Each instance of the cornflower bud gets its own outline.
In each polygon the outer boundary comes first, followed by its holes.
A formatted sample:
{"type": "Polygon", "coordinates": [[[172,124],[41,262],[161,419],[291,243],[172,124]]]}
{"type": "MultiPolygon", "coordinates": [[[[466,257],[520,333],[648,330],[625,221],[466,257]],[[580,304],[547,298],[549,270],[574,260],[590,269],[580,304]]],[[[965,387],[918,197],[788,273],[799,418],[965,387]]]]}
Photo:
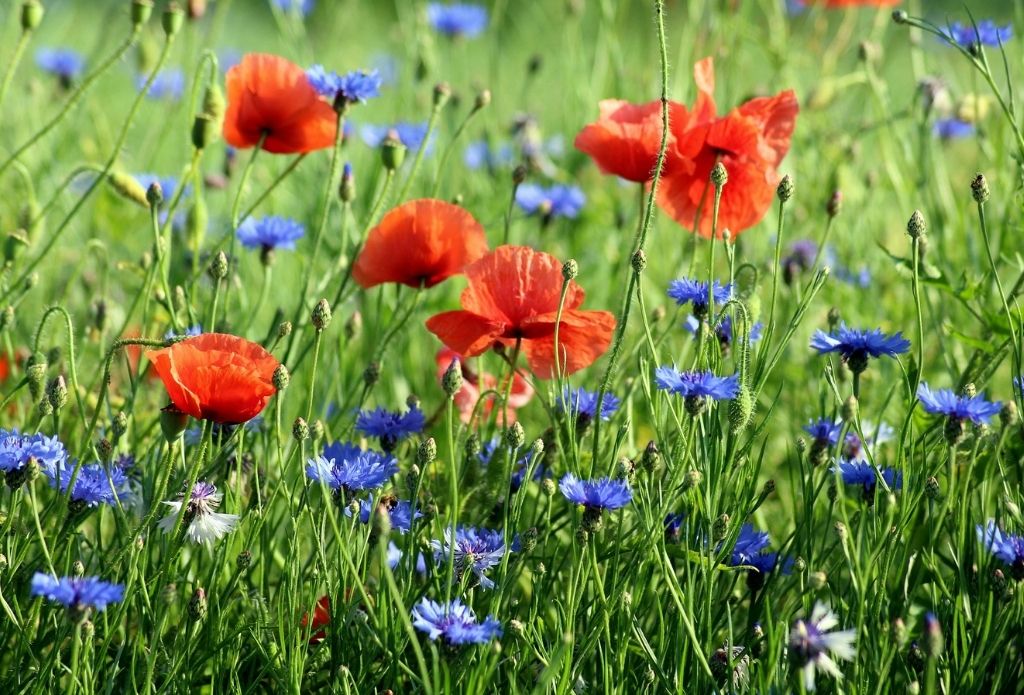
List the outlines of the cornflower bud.
{"type": "Polygon", "coordinates": [[[972,194],[975,201],[980,205],[988,201],[990,195],[990,191],[985,176],[981,173],[977,173],[971,184],[972,194]]]}
{"type": "Polygon", "coordinates": [[[310,434],[310,429],[305,419],[301,417],[297,417],[294,422],[292,431],[294,439],[298,442],[302,442],[309,438],[310,434]]]}
{"type": "Polygon", "coordinates": [[[792,177],[787,174],[781,180],[777,187],[777,195],[780,201],[784,203],[789,201],[792,197],[794,193],[794,183],[792,177]]]}
{"type": "Polygon", "coordinates": [[[329,324],[332,318],[330,305],[326,298],[321,298],[317,303],[311,313],[311,322],[317,332],[322,332],[329,324]]]}
{"type": "Polygon", "coordinates": [[[575,279],[578,274],[578,264],[574,259],[570,259],[564,263],[562,267],[562,277],[567,282],[575,279]]]}
{"type": "Polygon", "coordinates": [[[453,358],[442,377],[442,388],[450,400],[462,389],[463,383],[463,378],[460,359],[453,358]]]}
{"type": "Polygon", "coordinates": [[[723,163],[719,161],[714,166],[711,172],[710,177],[712,184],[717,188],[722,188],[728,181],[728,172],[723,163]]]}

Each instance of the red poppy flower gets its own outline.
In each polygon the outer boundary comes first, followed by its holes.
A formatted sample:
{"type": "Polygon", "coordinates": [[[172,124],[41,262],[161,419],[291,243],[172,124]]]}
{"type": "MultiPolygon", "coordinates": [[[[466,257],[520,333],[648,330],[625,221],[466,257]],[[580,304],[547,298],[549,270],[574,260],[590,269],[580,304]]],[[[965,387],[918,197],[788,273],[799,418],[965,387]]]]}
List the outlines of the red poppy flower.
{"type": "Polygon", "coordinates": [[[226,74],[227,106],[223,127],[224,140],[236,148],[250,148],[259,144],[261,137],[266,136],[262,149],[272,153],[305,153],[333,146],[337,128],[337,116],[332,106],[322,99],[310,83],[302,68],[281,57],[267,54],[248,54],[226,74]]]}
{"type": "Polygon", "coordinates": [[[394,282],[417,288],[421,286],[431,287],[454,275],[462,272],[465,266],[481,258],[487,251],[486,235],[480,224],[463,208],[440,200],[422,199],[407,202],[388,212],[377,226],[371,230],[353,268],[353,278],[366,289],[383,283],[394,282]]]}
{"type": "MultiPolygon", "coordinates": [[[[462,388],[454,395],[454,403],[459,412],[462,422],[469,423],[483,392],[489,391],[504,394],[508,379],[503,379],[500,387],[497,378],[493,374],[473,372],[467,364],[465,357],[446,347],[438,351],[436,356],[437,376],[442,379],[453,359],[458,359],[463,377],[462,388]]],[[[517,418],[516,411],[527,404],[532,398],[534,391],[528,382],[517,372],[514,376],[507,404],[507,423],[514,422],[517,418]]],[[[485,400],[479,411],[483,418],[488,418],[493,411],[497,400],[495,394],[491,393],[487,395],[485,400]]],[[[506,416],[503,411],[501,417],[506,416]]]]}
{"type": "MultiPolygon", "coordinates": [[[[326,637],[326,626],[330,624],[331,619],[330,612],[330,599],[328,595],[324,595],[318,600],[314,610],[312,625],[313,632],[308,643],[312,645],[322,642],[326,637]]],[[[309,623],[309,616],[307,612],[301,619],[301,627],[305,628],[309,623]]]]}
{"type": "Polygon", "coordinates": [[[713,188],[710,182],[710,173],[716,162],[721,161],[728,171],[728,182],[723,189],[718,218],[717,233],[719,238],[727,228],[733,238],[760,221],[770,206],[779,178],[777,167],[788,151],[799,108],[794,94],[790,89],[772,97],[752,99],[723,117],[717,117],[713,96],[714,82],[713,63],[708,57],[694,67],[699,96],[692,112],[680,105],[675,105],[671,123],[673,142],[669,150],[665,172],[658,190],[658,204],[681,225],[710,238],[713,221],[713,188]]]}
{"type": "MultiPolygon", "coordinates": [[[[495,346],[513,347],[519,342],[532,370],[541,378],[551,378],[555,373],[555,325],[563,279],[560,262],[551,255],[525,247],[504,245],[465,268],[469,286],[461,294],[462,310],[443,312],[426,321],[427,328],[441,339],[449,348],[465,356],[476,356],[495,346]]],[[[559,330],[560,366],[567,375],[587,367],[607,350],[615,325],[615,318],[609,312],[579,310],[586,294],[573,280],[568,286],[559,330]]]]}
{"type": "Polygon", "coordinates": [[[235,424],[248,421],[260,413],[276,390],[272,383],[273,375],[280,363],[260,345],[232,335],[209,333],[182,340],[168,347],[145,353],[164,384],[170,398],[177,409],[198,419],[205,419],[224,424],[235,424]]]}
{"type": "Polygon", "coordinates": [[[604,173],[618,176],[624,179],[640,183],[651,180],[660,147],[662,130],[660,101],[654,101],[640,105],[618,100],[604,100],[599,103],[599,117],[597,121],[584,127],[575,139],[575,147],[591,157],[604,173]]]}

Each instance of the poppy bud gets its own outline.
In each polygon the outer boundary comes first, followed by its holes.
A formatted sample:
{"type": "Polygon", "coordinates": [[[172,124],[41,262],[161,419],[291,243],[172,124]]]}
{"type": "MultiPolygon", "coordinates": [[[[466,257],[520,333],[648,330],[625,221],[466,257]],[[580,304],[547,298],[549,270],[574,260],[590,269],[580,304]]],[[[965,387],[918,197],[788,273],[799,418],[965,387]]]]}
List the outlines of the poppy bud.
{"type": "Polygon", "coordinates": [[[149,207],[154,208],[159,208],[164,201],[164,193],[159,182],[155,181],[146,189],[146,199],[149,207]]]}
{"type": "Polygon", "coordinates": [[[147,191],[138,181],[135,177],[119,172],[111,172],[108,176],[108,180],[115,191],[123,197],[139,204],[144,207],[149,207],[149,203],[147,195],[147,191]]]}
{"type": "Polygon", "coordinates": [[[423,471],[432,463],[436,460],[437,454],[437,444],[433,437],[428,437],[419,444],[416,455],[416,462],[423,471]]]}
{"type": "Polygon", "coordinates": [[[639,274],[646,268],[647,262],[646,254],[643,249],[639,249],[631,256],[631,265],[635,273],[639,274]]]}
{"type": "Polygon", "coordinates": [[[435,85],[433,92],[433,103],[435,108],[440,108],[452,97],[452,91],[450,85],[445,82],[440,82],[435,85]]]}
{"type": "Polygon", "coordinates": [[[453,358],[443,375],[442,380],[442,388],[450,400],[460,391],[463,385],[463,377],[459,358],[453,358]]]}
{"type": "Polygon", "coordinates": [[[527,179],[527,168],[523,165],[520,164],[514,168],[512,175],[512,179],[515,186],[522,184],[527,179]]]}
{"type": "Polygon", "coordinates": [[[518,449],[522,447],[525,442],[525,433],[521,424],[518,421],[513,423],[506,430],[504,434],[505,445],[512,449],[518,449]]]}
{"type": "Polygon", "coordinates": [[[45,13],[44,6],[37,0],[26,0],[23,4],[21,10],[21,26],[24,32],[28,32],[32,31],[40,24],[45,13]]]}
{"type": "Polygon", "coordinates": [[[285,391],[289,385],[290,379],[290,375],[286,366],[280,363],[273,373],[272,382],[276,390],[279,392],[285,391]]]}
{"type": "Polygon", "coordinates": [[[216,280],[222,280],[228,276],[228,260],[226,255],[223,251],[219,251],[214,258],[210,265],[209,270],[210,276],[216,280]]]}
{"type": "Polygon", "coordinates": [[[490,89],[482,89],[477,95],[474,104],[473,111],[478,111],[484,108],[490,104],[492,99],[492,95],[490,89]]]}
{"type": "Polygon", "coordinates": [[[982,173],[978,173],[972,181],[971,186],[973,198],[980,205],[988,201],[990,193],[986,178],[982,173]]]}
{"type": "Polygon", "coordinates": [[[713,540],[717,543],[724,539],[728,533],[730,519],[730,515],[722,513],[718,518],[716,518],[712,526],[712,534],[713,540]]]}
{"type": "Polygon", "coordinates": [[[852,422],[857,418],[859,407],[858,401],[856,397],[851,395],[843,403],[840,410],[840,414],[842,419],[847,422],[852,422]]]}
{"type": "Polygon", "coordinates": [[[67,404],[68,394],[66,383],[63,375],[59,375],[51,381],[47,389],[47,398],[54,412],[58,412],[67,404]]]}
{"type": "Polygon", "coordinates": [[[570,281],[576,278],[578,274],[578,264],[574,259],[570,259],[564,263],[562,267],[562,276],[565,281],[570,281]]]}
{"type": "Polygon", "coordinates": [[[175,2],[171,2],[166,8],[162,16],[161,21],[164,32],[168,37],[176,35],[180,30],[183,24],[185,17],[180,7],[175,2]]]}
{"type": "Polygon", "coordinates": [[[161,429],[167,442],[171,443],[177,440],[185,430],[188,422],[188,415],[171,405],[161,409],[160,422],[161,429]]]}
{"type": "Polygon", "coordinates": [[[309,427],[305,419],[301,417],[297,417],[294,422],[292,431],[293,437],[299,444],[309,438],[310,434],[309,427]]]}
{"type": "Polygon", "coordinates": [[[736,396],[730,403],[729,410],[729,414],[730,430],[733,435],[737,435],[745,429],[751,418],[753,410],[753,399],[750,390],[745,384],[741,384],[736,396]]]}
{"type": "Polygon", "coordinates": [[[728,173],[726,167],[719,161],[713,167],[710,177],[711,181],[716,188],[722,188],[728,181],[728,173]]]}
{"type": "Polygon", "coordinates": [[[907,22],[909,17],[908,13],[903,10],[896,10],[892,12],[892,18],[894,23],[899,24],[903,24],[907,22]]]}
{"type": "Polygon", "coordinates": [[[20,254],[22,250],[29,246],[29,241],[23,230],[18,230],[7,234],[4,245],[4,258],[6,263],[10,264],[14,262],[20,254]]]}
{"type": "Polygon", "coordinates": [[[356,196],[356,192],[355,181],[351,164],[347,162],[344,164],[342,176],[339,188],[339,198],[344,202],[350,202],[354,200],[356,196]]]}
{"type": "Polygon", "coordinates": [[[326,298],[322,298],[317,303],[311,313],[311,323],[318,332],[322,332],[328,326],[331,321],[332,317],[330,305],[326,298]]]}
{"type": "Polygon", "coordinates": [[[195,589],[187,607],[188,615],[193,622],[200,622],[206,617],[207,611],[207,599],[206,592],[200,587],[195,589]]]}
{"type": "Polygon", "coordinates": [[[205,149],[210,143],[215,141],[219,130],[218,124],[207,114],[199,114],[194,118],[191,134],[192,143],[195,148],[199,150],[205,149]]]}
{"type": "Polygon", "coordinates": [[[777,187],[777,195],[780,201],[784,203],[790,200],[794,192],[794,185],[792,177],[787,174],[781,180],[777,187]]]}
{"type": "Polygon", "coordinates": [[[251,565],[252,559],[252,553],[248,550],[242,550],[236,558],[236,567],[240,573],[241,572],[247,569],[251,565]]]}
{"type": "Polygon", "coordinates": [[[148,22],[152,14],[153,8],[153,4],[152,0],[133,0],[131,8],[131,21],[135,27],[140,27],[148,22]]]}
{"type": "Polygon", "coordinates": [[[26,378],[33,401],[37,401],[42,397],[47,366],[45,358],[41,353],[35,353],[28,358],[26,365],[26,378]]]}
{"type": "Polygon", "coordinates": [[[927,226],[923,215],[919,210],[915,210],[912,215],[907,225],[907,234],[913,239],[917,239],[925,235],[927,230],[927,226]]]}
{"type": "Polygon", "coordinates": [[[397,134],[393,132],[389,132],[382,143],[381,148],[381,156],[383,165],[388,171],[393,171],[401,167],[404,160],[407,149],[405,145],[398,139],[397,134]]]}
{"type": "Polygon", "coordinates": [[[205,14],[207,7],[207,0],[188,0],[187,10],[189,19],[194,20],[202,18],[205,14]]]}

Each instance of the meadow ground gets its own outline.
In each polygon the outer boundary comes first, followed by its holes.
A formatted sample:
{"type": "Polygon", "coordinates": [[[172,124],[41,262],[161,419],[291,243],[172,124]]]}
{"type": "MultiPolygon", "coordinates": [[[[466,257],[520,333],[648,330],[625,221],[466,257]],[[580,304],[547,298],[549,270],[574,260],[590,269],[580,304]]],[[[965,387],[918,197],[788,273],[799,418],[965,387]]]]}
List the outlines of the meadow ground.
{"type": "Polygon", "coordinates": [[[1024,3],[905,0],[547,0],[460,5],[403,0],[9,1],[0,4],[0,231],[4,232],[0,309],[0,681],[4,693],[239,692],[636,692],[1015,693],[1024,677],[1022,348],[1024,129],[1020,112],[1024,3]]]}

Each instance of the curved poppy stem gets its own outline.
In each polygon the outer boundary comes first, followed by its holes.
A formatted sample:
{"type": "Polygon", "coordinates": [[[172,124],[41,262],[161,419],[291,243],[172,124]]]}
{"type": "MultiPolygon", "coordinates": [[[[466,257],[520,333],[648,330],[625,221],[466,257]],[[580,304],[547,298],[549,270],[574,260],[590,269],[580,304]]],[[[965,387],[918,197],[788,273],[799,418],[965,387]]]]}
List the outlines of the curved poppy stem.
{"type": "MultiPolygon", "coordinates": [[[[664,17],[664,0],[655,0],[655,9],[660,58],[662,135],[649,193],[647,206],[644,212],[644,222],[638,231],[634,246],[633,258],[641,256],[653,221],[656,194],[665,161],[668,142],[669,126],[668,94],[669,88],[667,46],[664,17]]],[[[634,264],[630,274],[619,315],[606,369],[603,376],[595,408],[595,413],[600,413],[612,379],[627,327],[634,291],[639,283],[640,275],[639,264],[634,264]]],[[[595,417],[594,424],[593,447],[591,465],[591,475],[599,455],[601,417],[595,417]]]]}
{"type": "Polygon", "coordinates": [[[69,375],[72,389],[75,394],[76,403],[81,419],[83,427],[87,426],[87,418],[79,387],[76,364],[73,324],[69,313],[61,306],[51,306],[45,312],[38,325],[33,345],[34,352],[39,352],[39,345],[44,328],[49,317],[55,314],[60,314],[63,318],[67,331],[69,375]]]}
{"type": "Polygon", "coordinates": [[[0,107],[1,109],[4,101],[15,73],[34,30],[29,28],[25,28],[22,32],[17,43],[6,72],[3,81],[0,85],[0,107]]]}

